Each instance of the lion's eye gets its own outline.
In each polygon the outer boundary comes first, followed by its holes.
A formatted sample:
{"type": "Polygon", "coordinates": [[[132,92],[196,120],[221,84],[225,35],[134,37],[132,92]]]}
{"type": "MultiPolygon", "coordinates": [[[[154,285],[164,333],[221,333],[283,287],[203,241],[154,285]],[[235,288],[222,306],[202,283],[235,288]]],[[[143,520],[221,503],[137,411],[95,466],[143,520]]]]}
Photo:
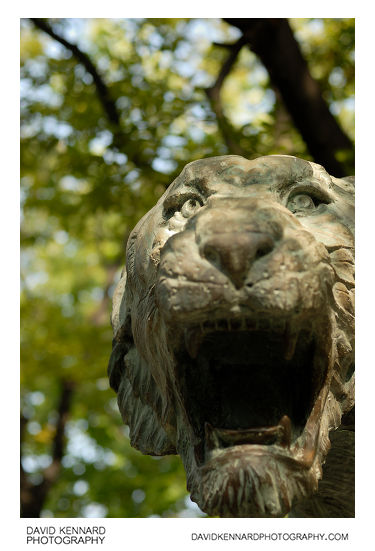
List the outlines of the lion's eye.
{"type": "Polygon", "coordinates": [[[287,207],[290,211],[294,212],[304,210],[312,210],[322,202],[317,199],[314,200],[311,196],[306,193],[300,193],[295,195],[288,200],[287,207]]]}
{"type": "Polygon", "coordinates": [[[182,205],[181,210],[181,214],[186,218],[187,218],[193,215],[201,206],[201,205],[200,201],[196,198],[190,198],[182,205]]]}
{"type": "Polygon", "coordinates": [[[204,200],[198,195],[189,193],[189,195],[185,194],[171,196],[167,198],[164,204],[163,214],[164,220],[170,220],[173,216],[181,219],[186,218],[193,216],[204,203],[204,200]]]}

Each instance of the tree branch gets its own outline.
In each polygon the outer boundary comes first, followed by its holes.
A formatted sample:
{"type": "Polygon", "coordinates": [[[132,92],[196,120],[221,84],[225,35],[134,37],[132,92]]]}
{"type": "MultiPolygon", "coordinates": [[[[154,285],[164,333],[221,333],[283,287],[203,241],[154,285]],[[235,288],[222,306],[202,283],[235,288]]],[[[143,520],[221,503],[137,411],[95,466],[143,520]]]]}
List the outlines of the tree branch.
{"type": "MultiPolygon", "coordinates": [[[[34,484],[27,475],[24,470],[21,463],[21,518],[38,518],[43,507],[47,494],[51,487],[57,480],[60,473],[62,460],[64,453],[64,449],[65,427],[69,413],[73,389],[73,381],[63,380],[61,384],[61,392],[58,410],[58,414],[52,446],[51,454],[52,458],[52,462],[42,473],[42,481],[38,484],[34,484]]],[[[22,415],[21,417],[21,436],[27,421],[22,415]]]]}
{"type": "MultiPolygon", "coordinates": [[[[58,34],[44,19],[29,18],[36,28],[42,31],[61,44],[70,51],[78,62],[82,64],[88,73],[92,76],[98,97],[109,122],[112,127],[111,130],[113,134],[113,141],[112,145],[121,151],[126,151],[126,145],[133,141],[132,136],[124,133],[121,124],[120,113],[117,108],[115,102],[111,96],[109,89],[103,78],[99,73],[89,56],[76,45],[71,43],[63,37],[58,34]]],[[[142,150],[134,149],[136,150],[132,153],[131,160],[135,165],[142,167],[143,170],[154,174],[151,163],[148,159],[145,159],[142,150]]]]}
{"type": "Polygon", "coordinates": [[[231,125],[224,113],[221,101],[221,90],[225,79],[230,72],[237,59],[239,52],[246,42],[246,37],[242,36],[235,44],[226,46],[230,51],[220,70],[217,78],[215,84],[211,87],[205,89],[206,94],[216,115],[219,128],[220,129],[229,152],[238,155],[246,156],[247,152],[245,152],[233,138],[233,130],[231,125]]]}
{"type": "Polygon", "coordinates": [[[92,77],[95,84],[100,101],[111,124],[120,129],[120,116],[115,103],[110,96],[110,94],[107,86],[88,55],[80,50],[77,45],[71,43],[53,30],[45,20],[36,18],[30,18],[30,20],[36,27],[44,32],[61,44],[70,51],[77,60],[80,63],[84,66],[86,70],[92,77]]]}
{"type": "Polygon", "coordinates": [[[321,164],[332,174],[336,176],[341,176],[345,175],[346,170],[336,157],[338,151],[344,150],[354,159],[354,147],[347,135],[342,131],[323,98],[319,84],[314,80],[309,71],[306,61],[302,55],[300,48],[286,19],[223,19],[228,23],[234,25],[242,31],[251,50],[258,56],[270,75],[271,82],[279,89],[285,105],[315,161],[321,164]]]}

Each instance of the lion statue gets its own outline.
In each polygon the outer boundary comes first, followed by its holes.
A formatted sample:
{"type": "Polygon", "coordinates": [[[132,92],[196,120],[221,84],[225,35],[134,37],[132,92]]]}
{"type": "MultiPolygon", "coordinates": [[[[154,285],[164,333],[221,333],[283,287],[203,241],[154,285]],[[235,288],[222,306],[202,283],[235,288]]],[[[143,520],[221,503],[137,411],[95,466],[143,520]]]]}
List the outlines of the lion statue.
{"type": "Polygon", "coordinates": [[[208,516],[235,517],[354,517],[354,178],[333,178],[320,165],[291,156],[273,155],[249,160],[233,155],[201,159],[188,164],[132,232],[127,243],[126,264],[114,294],[112,318],[114,337],[109,369],[110,384],[117,393],[119,409],[130,430],[131,445],[143,453],[153,455],[180,454],[184,466],[191,497],[208,516]]]}

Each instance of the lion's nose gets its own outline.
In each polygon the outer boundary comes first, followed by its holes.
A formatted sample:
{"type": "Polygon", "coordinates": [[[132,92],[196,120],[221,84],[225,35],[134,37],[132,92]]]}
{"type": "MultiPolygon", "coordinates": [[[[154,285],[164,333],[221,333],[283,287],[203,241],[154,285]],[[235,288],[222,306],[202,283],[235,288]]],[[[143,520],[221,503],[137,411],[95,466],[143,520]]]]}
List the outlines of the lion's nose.
{"type": "Polygon", "coordinates": [[[251,265],[258,259],[266,255],[272,251],[274,247],[274,240],[270,235],[259,232],[248,232],[234,233],[230,232],[216,234],[208,238],[204,243],[202,249],[202,254],[206,259],[229,277],[237,288],[242,287],[251,265]]]}

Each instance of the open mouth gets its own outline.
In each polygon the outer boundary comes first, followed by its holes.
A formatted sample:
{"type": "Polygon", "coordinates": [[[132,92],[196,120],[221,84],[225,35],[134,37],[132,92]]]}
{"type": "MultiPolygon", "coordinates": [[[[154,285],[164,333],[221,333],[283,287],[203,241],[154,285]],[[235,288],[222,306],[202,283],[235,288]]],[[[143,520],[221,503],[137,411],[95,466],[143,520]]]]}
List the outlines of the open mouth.
{"type": "Polygon", "coordinates": [[[242,445],[280,446],[285,449],[290,447],[302,433],[323,383],[325,376],[320,363],[315,361],[317,342],[311,322],[276,320],[272,322],[265,319],[255,320],[245,317],[233,319],[212,319],[185,329],[185,349],[179,357],[181,390],[185,408],[198,443],[195,447],[195,454],[198,465],[205,463],[215,451],[242,445]]]}

